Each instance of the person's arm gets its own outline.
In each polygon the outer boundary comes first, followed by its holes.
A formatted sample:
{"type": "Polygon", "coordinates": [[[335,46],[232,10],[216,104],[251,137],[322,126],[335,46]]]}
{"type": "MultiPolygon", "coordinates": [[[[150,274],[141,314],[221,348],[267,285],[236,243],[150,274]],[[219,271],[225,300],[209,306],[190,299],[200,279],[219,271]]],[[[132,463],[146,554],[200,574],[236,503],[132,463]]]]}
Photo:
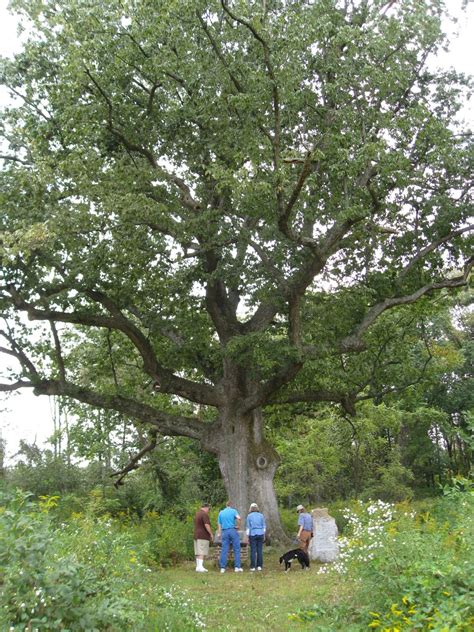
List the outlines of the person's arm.
{"type": "Polygon", "coordinates": [[[236,528],[239,529],[240,529],[241,522],[241,518],[239,514],[236,514],[236,518],[235,516],[236,522],[236,528]]]}
{"type": "Polygon", "coordinates": [[[298,521],[299,529],[297,534],[297,538],[299,539],[301,535],[301,533],[303,529],[303,523],[300,517],[299,516],[298,521]]]}
{"type": "Polygon", "coordinates": [[[213,536],[212,529],[210,525],[210,521],[208,517],[206,521],[204,524],[205,529],[206,529],[210,536],[212,541],[213,536]]]}
{"type": "Polygon", "coordinates": [[[220,539],[221,535],[221,527],[220,516],[218,518],[217,531],[217,535],[220,539]]]}
{"type": "Polygon", "coordinates": [[[266,526],[265,519],[262,513],[263,527],[263,540],[265,540],[266,534],[266,526]]]}

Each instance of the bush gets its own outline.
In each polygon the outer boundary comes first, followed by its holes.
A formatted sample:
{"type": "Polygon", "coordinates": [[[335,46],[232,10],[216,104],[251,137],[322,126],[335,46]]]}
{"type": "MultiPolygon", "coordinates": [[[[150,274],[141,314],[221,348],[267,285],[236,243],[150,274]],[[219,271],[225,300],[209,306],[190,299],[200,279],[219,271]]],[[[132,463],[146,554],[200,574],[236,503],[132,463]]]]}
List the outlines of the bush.
{"type": "Polygon", "coordinates": [[[157,564],[163,566],[175,565],[179,562],[188,559],[193,559],[194,555],[193,540],[193,513],[185,519],[180,519],[171,514],[159,514],[155,512],[147,512],[137,527],[138,536],[143,545],[143,551],[144,561],[148,564],[157,564]]]}
{"type": "Polygon", "coordinates": [[[0,630],[45,630],[96,631],[100,630],[123,631],[154,628],[147,627],[153,617],[155,629],[180,630],[194,630],[202,627],[202,621],[192,610],[189,600],[174,594],[157,591],[155,584],[150,578],[151,572],[141,561],[142,551],[132,537],[133,530],[125,530],[120,522],[108,518],[76,515],[69,524],[54,525],[50,512],[59,499],[44,497],[39,504],[32,503],[30,494],[22,492],[0,494],[0,564],[2,569],[0,630]]]}
{"type": "Polygon", "coordinates": [[[279,510],[281,522],[284,529],[287,534],[291,537],[295,537],[298,530],[297,523],[298,516],[295,509],[289,509],[280,507],[279,510]]]}
{"type": "Polygon", "coordinates": [[[386,502],[399,502],[412,499],[413,495],[413,491],[409,485],[413,480],[413,475],[410,470],[402,465],[395,454],[392,458],[391,462],[376,469],[376,476],[368,483],[366,488],[361,494],[361,499],[367,501],[373,498],[378,498],[386,502]]]}
{"type": "MultiPolygon", "coordinates": [[[[470,596],[474,587],[474,530],[471,519],[474,506],[474,497],[471,493],[449,495],[435,503],[431,513],[417,514],[381,501],[364,505],[359,503],[356,510],[347,511],[346,537],[341,539],[341,556],[331,569],[357,578],[360,587],[356,598],[365,610],[370,628],[393,631],[405,629],[467,631],[474,625],[474,609],[470,596]]],[[[327,572],[328,567],[322,567],[319,572],[327,572]]]]}
{"type": "Polygon", "coordinates": [[[61,537],[52,526],[49,514],[32,503],[27,493],[19,492],[2,500],[2,511],[0,515],[0,560],[3,572],[1,595],[4,606],[1,614],[4,623],[14,629],[23,630],[27,628],[47,629],[96,630],[118,620],[116,605],[100,584],[100,578],[94,568],[84,564],[73,554],[61,550],[61,537]]]}

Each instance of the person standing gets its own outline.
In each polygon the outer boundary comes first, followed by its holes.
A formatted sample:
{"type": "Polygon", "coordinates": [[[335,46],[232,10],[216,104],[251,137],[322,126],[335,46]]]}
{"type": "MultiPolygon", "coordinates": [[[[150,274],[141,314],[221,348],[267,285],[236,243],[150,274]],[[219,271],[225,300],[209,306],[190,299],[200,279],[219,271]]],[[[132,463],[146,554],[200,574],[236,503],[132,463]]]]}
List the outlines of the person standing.
{"type": "Polygon", "coordinates": [[[205,557],[209,555],[209,546],[213,535],[210,523],[209,512],[210,506],[205,502],[196,513],[194,519],[194,549],[196,561],[196,572],[208,572],[208,570],[203,566],[205,557]]]}
{"type": "Polygon", "coordinates": [[[249,539],[250,549],[250,571],[262,571],[263,563],[263,545],[265,538],[266,528],[265,519],[258,506],[256,503],[251,503],[246,521],[246,532],[249,539]]]}
{"type": "Polygon", "coordinates": [[[220,572],[224,573],[226,569],[229,547],[232,546],[234,557],[235,572],[242,572],[243,570],[240,565],[240,539],[238,531],[241,522],[241,518],[236,509],[232,507],[231,501],[227,501],[226,508],[220,511],[218,515],[218,534],[222,539],[222,546],[220,560],[220,572]]]}
{"type": "Polygon", "coordinates": [[[298,523],[299,529],[297,534],[297,538],[300,543],[300,548],[308,554],[309,545],[312,534],[313,523],[311,515],[307,513],[303,505],[299,504],[296,509],[299,515],[298,518],[298,523]]]}

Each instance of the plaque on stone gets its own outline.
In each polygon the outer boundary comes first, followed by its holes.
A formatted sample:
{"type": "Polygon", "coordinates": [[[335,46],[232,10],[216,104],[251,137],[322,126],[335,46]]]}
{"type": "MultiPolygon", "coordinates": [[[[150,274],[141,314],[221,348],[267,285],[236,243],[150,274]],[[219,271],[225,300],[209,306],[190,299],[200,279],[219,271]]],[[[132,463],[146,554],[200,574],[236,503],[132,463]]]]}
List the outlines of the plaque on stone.
{"type": "Polygon", "coordinates": [[[337,541],[338,531],[335,519],[329,515],[326,508],[317,508],[312,511],[313,527],[313,537],[310,542],[308,554],[311,560],[319,561],[324,563],[333,562],[337,559],[338,553],[338,545],[337,541]]]}

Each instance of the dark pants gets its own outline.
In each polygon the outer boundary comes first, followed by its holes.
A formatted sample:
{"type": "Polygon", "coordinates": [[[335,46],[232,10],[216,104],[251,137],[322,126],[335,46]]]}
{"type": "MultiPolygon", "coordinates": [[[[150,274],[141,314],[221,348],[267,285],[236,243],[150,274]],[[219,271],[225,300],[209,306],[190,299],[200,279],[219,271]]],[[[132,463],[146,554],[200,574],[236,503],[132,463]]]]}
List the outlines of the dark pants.
{"type": "Polygon", "coordinates": [[[264,535],[255,535],[253,536],[249,536],[250,552],[250,567],[253,568],[259,567],[263,567],[263,549],[264,535]]]}

